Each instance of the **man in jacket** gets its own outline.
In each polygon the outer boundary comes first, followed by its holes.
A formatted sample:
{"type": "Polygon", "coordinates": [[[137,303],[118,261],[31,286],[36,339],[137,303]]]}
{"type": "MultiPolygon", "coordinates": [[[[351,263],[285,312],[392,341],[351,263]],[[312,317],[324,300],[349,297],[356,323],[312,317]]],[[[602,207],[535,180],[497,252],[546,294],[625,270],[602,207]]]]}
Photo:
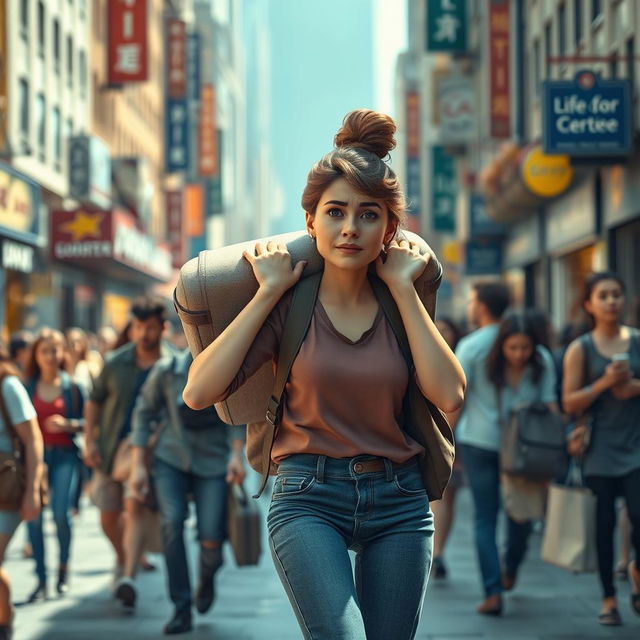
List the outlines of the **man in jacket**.
{"type": "Polygon", "coordinates": [[[131,420],[136,399],[151,369],[161,356],[172,353],[162,341],[165,324],[166,309],[161,299],[145,296],[135,300],[132,306],[131,341],[115,351],[108,357],[85,406],[85,464],[93,468],[92,497],[101,514],[101,524],[105,534],[113,546],[117,559],[114,580],[115,595],[128,610],[134,609],[137,593],[133,582],[142,552],[145,531],[143,527],[144,505],[134,498],[127,486],[111,477],[114,460],[118,447],[131,433],[131,420]],[[127,517],[122,519],[123,507],[127,517]]]}
{"type": "Polygon", "coordinates": [[[183,525],[189,511],[188,496],[193,495],[197,518],[198,539],[200,544],[199,581],[195,596],[195,606],[202,614],[211,607],[214,597],[214,576],[222,564],[222,545],[225,535],[227,483],[241,483],[245,476],[243,451],[245,427],[229,427],[219,419],[213,407],[198,412],[185,406],[182,396],[192,358],[187,349],[184,353],[159,360],[148,378],[137,401],[133,418],[134,463],[130,483],[134,494],[142,500],[148,489],[149,473],[145,461],[150,440],[156,439],[152,465],[156,492],[162,519],[163,544],[168,576],[169,595],[175,606],[174,615],[164,628],[166,635],[188,632],[192,627],[192,598],[184,540],[183,525]]]}

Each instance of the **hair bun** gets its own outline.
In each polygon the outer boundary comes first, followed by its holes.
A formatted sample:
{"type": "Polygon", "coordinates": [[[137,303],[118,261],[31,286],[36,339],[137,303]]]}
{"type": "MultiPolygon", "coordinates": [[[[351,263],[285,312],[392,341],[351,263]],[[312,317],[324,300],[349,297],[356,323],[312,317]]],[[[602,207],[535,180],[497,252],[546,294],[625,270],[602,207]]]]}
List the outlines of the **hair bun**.
{"type": "Polygon", "coordinates": [[[395,136],[396,126],[392,118],[385,114],[366,109],[359,109],[350,112],[345,116],[342,126],[334,138],[335,147],[346,147],[361,148],[369,151],[383,160],[396,145],[395,136]]]}

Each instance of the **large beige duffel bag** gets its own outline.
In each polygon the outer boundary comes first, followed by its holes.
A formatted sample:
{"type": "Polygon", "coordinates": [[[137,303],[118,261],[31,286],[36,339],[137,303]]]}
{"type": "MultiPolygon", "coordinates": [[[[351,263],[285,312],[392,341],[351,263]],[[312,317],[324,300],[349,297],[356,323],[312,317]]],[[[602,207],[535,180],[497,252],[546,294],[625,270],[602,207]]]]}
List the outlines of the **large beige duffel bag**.
{"type": "MultiPolygon", "coordinates": [[[[294,264],[301,260],[308,261],[302,277],[316,273],[323,268],[323,261],[306,231],[299,231],[241,243],[213,250],[204,251],[183,266],[174,295],[174,301],[185,332],[190,349],[194,357],[210,344],[231,322],[255,295],[258,287],[251,265],[243,257],[244,250],[253,251],[257,242],[265,243],[270,240],[286,244],[294,264]]],[[[267,363],[226,401],[214,405],[220,418],[229,424],[241,424],[264,421],[265,409],[274,385],[274,372],[271,363],[267,363]]],[[[403,231],[398,235],[419,244],[423,252],[430,252],[432,257],[425,271],[415,283],[416,289],[429,314],[434,317],[437,291],[442,277],[442,268],[430,247],[422,238],[408,231],[403,231]]]]}

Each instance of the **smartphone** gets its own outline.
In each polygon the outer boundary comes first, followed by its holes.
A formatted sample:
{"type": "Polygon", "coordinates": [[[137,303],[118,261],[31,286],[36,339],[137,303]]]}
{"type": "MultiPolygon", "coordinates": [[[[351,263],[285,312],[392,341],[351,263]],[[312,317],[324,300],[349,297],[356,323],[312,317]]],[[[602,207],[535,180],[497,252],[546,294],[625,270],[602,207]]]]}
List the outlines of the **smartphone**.
{"type": "Polygon", "coordinates": [[[625,369],[629,369],[630,366],[629,361],[629,354],[625,352],[626,353],[622,353],[612,354],[611,359],[612,363],[616,364],[620,368],[625,369]]]}

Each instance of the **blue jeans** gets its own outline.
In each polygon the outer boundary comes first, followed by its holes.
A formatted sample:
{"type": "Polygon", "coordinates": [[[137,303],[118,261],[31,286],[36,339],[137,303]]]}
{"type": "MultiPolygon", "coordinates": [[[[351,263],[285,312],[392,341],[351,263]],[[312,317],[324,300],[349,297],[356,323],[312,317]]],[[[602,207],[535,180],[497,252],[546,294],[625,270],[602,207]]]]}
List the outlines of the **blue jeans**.
{"type": "MultiPolygon", "coordinates": [[[[44,460],[48,467],[49,497],[49,505],[52,511],[56,527],[59,549],[59,565],[64,566],[68,565],[71,541],[71,524],[70,511],[76,491],[78,479],[78,453],[76,447],[46,446],[44,453],[44,460]]],[[[39,516],[28,523],[29,536],[33,551],[33,556],[36,563],[36,574],[40,582],[46,582],[46,572],[45,549],[43,533],[43,517],[41,512],[39,516]]]]}
{"type": "Polygon", "coordinates": [[[199,541],[218,542],[222,543],[225,537],[227,486],[224,476],[204,477],[183,471],[156,458],[154,462],[154,474],[155,486],[162,522],[162,534],[170,597],[176,608],[180,610],[190,609],[192,601],[189,573],[184,541],[184,522],[188,515],[188,495],[193,493],[196,510],[198,537],[199,541]]]}
{"type": "MultiPolygon", "coordinates": [[[[493,451],[462,444],[460,448],[475,507],[475,542],[486,597],[502,593],[501,576],[502,572],[496,538],[498,517],[501,505],[499,453],[493,451]]],[[[504,561],[504,573],[515,578],[519,567],[525,556],[531,528],[531,522],[518,523],[507,516],[507,543],[504,561]]]]}
{"type": "Polygon", "coordinates": [[[415,637],[431,563],[433,535],[433,518],[415,459],[401,466],[394,465],[387,459],[377,458],[385,464],[382,471],[358,472],[358,463],[373,458],[367,455],[343,460],[307,454],[298,454],[286,458],[279,466],[267,519],[271,550],[275,565],[306,640],[408,640],[415,637]],[[349,548],[356,552],[355,581],[348,552],[349,548]]]}

